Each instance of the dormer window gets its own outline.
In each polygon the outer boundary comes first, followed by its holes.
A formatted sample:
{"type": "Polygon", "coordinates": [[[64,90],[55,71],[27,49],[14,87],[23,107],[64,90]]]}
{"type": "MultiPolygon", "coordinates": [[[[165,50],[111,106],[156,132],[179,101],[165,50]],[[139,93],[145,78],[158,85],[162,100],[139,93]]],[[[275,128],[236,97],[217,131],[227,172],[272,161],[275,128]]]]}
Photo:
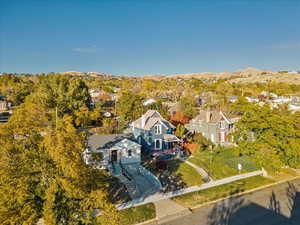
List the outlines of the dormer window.
{"type": "Polygon", "coordinates": [[[161,125],[155,125],[154,128],[154,133],[157,134],[161,134],[161,125]]]}

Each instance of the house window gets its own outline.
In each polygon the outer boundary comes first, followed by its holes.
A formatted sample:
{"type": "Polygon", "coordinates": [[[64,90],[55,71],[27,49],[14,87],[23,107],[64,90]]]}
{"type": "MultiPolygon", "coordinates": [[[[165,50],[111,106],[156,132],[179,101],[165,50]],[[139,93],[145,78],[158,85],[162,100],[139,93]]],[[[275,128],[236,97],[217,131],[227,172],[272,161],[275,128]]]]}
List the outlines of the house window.
{"type": "Polygon", "coordinates": [[[128,149],[127,154],[128,152],[128,157],[132,157],[132,150],[130,149],[128,149]]]}
{"type": "Polygon", "coordinates": [[[155,125],[154,130],[155,134],[161,134],[161,125],[155,125]]]}
{"type": "Polygon", "coordinates": [[[220,122],[220,127],[221,129],[225,129],[225,122],[223,121],[220,122]]]}
{"type": "Polygon", "coordinates": [[[162,140],[160,139],[156,139],[155,142],[155,149],[159,150],[160,148],[161,150],[162,144],[162,140]]]}
{"type": "Polygon", "coordinates": [[[222,132],[220,133],[221,137],[221,141],[222,143],[225,142],[225,132],[222,132]]]}

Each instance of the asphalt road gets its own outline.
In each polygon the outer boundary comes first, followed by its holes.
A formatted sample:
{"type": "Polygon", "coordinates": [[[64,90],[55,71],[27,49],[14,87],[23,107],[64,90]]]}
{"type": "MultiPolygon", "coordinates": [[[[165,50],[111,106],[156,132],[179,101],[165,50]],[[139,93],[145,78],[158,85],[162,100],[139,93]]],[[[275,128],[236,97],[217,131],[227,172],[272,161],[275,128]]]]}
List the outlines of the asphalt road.
{"type": "Polygon", "coordinates": [[[173,221],[162,223],[164,225],[300,225],[300,178],[291,182],[285,183],[245,195],[239,197],[235,197],[225,200],[213,205],[201,208],[189,215],[176,219],[173,221]]]}

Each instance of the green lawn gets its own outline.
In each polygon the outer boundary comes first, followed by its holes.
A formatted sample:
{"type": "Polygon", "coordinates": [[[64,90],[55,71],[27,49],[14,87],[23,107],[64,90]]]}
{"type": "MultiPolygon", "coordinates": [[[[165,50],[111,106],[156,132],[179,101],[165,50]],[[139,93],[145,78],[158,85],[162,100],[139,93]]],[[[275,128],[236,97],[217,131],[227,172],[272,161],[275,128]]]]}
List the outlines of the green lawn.
{"type": "Polygon", "coordinates": [[[230,183],[218,186],[204,190],[187,194],[179,196],[172,198],[174,201],[187,207],[191,207],[195,206],[214,200],[247,190],[255,188],[264,185],[274,182],[273,180],[265,178],[261,176],[254,176],[256,177],[247,178],[239,181],[235,181],[230,183]]]}
{"type": "Polygon", "coordinates": [[[238,157],[234,149],[226,148],[228,149],[213,150],[212,152],[208,151],[201,151],[194,153],[192,157],[187,160],[191,162],[206,170],[214,179],[219,179],[235,175],[239,174],[237,168],[238,163],[241,163],[243,168],[242,172],[248,172],[260,169],[250,160],[250,158],[246,156],[238,157]]]}
{"type": "Polygon", "coordinates": [[[162,184],[164,188],[164,192],[174,191],[177,190],[191,186],[200,185],[204,183],[201,176],[195,169],[184,162],[181,161],[177,159],[173,159],[173,160],[166,161],[167,169],[165,170],[161,170],[156,167],[155,162],[151,162],[145,163],[142,165],[149,170],[157,177],[158,177],[162,184]]]}
{"type": "Polygon", "coordinates": [[[184,183],[185,182],[187,186],[192,186],[199,185],[203,183],[202,177],[199,174],[194,168],[183,162],[179,160],[173,160],[168,162],[168,169],[171,174],[175,174],[181,177],[184,183]]]}
{"type": "Polygon", "coordinates": [[[143,222],[148,220],[153,219],[156,217],[155,207],[153,203],[149,203],[144,205],[122,210],[120,212],[121,216],[120,219],[120,224],[125,225],[131,225],[143,222]]]}

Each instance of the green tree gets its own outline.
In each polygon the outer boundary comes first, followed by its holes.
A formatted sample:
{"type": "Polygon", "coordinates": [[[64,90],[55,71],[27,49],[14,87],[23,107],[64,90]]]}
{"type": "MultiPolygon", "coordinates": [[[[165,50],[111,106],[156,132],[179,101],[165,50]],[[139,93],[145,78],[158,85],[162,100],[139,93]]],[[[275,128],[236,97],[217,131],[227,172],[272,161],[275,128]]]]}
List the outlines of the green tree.
{"type": "Polygon", "coordinates": [[[179,123],[176,128],[176,130],[175,135],[180,138],[183,138],[184,137],[185,129],[184,125],[183,125],[179,123]]]}
{"type": "Polygon", "coordinates": [[[184,114],[185,115],[190,119],[195,117],[197,114],[197,110],[195,108],[195,99],[192,97],[182,97],[180,101],[180,107],[184,114]]]}
{"type": "Polygon", "coordinates": [[[256,106],[252,106],[251,108],[247,109],[241,119],[237,124],[237,130],[235,137],[240,148],[240,152],[259,159],[261,165],[274,171],[284,165],[300,168],[300,155],[299,151],[300,147],[300,134],[299,119],[295,118],[294,115],[287,112],[279,114],[277,110],[272,110],[267,106],[262,107],[256,106]],[[272,163],[269,162],[271,158],[272,163]]]}
{"type": "Polygon", "coordinates": [[[117,114],[120,116],[120,119],[123,124],[125,124],[136,119],[142,115],[143,111],[143,97],[139,95],[132,92],[125,92],[124,91],[118,100],[116,107],[117,114]]]}

